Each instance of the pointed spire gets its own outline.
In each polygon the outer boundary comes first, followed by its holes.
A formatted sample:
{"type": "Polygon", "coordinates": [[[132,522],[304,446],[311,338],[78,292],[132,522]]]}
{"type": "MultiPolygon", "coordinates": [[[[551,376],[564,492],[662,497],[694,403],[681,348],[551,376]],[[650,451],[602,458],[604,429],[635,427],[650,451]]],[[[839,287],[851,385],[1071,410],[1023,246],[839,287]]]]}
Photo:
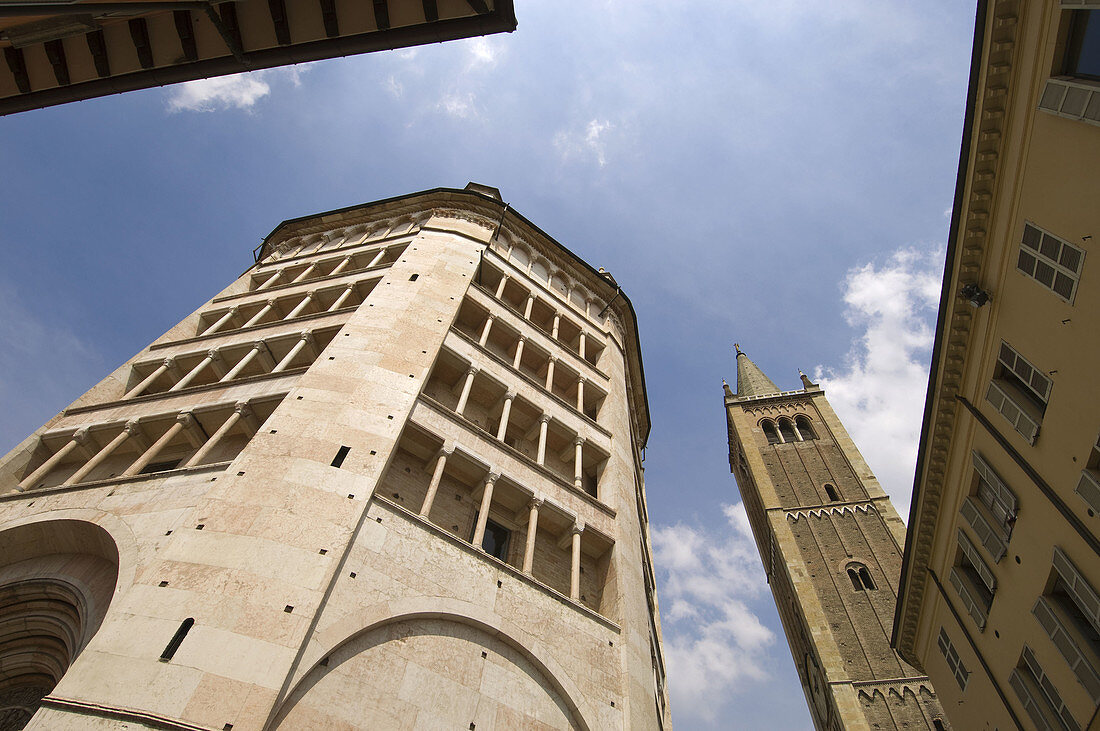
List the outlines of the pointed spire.
{"type": "Polygon", "coordinates": [[[817,387],[801,369],[799,369],[800,378],[804,386],[804,390],[808,390],[817,387]]]}
{"type": "Polygon", "coordinates": [[[737,354],[737,396],[742,398],[780,392],[779,388],[758,368],[740,348],[738,344],[734,343],[737,354]]]}
{"type": "Polygon", "coordinates": [[[733,393],[725,379],[722,380],[724,392],[725,397],[730,398],[734,397],[733,393]]]}

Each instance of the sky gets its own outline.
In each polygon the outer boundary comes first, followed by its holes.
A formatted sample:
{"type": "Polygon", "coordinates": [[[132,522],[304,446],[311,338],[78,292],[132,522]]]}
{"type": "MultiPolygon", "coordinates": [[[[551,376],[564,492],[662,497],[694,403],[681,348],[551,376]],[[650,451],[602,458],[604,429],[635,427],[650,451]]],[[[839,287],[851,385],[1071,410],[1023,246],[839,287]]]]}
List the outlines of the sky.
{"type": "Polygon", "coordinates": [[[956,0],[702,1],[516,0],[517,32],[175,85],[0,118],[0,252],[0,453],[7,450],[249,267],[252,249],[282,220],[439,186],[461,187],[471,180],[496,186],[511,206],[584,259],[613,273],[637,309],[653,426],[646,452],[646,481],[674,723],[676,729],[809,729],[812,725],[728,462],[721,383],[736,380],[735,340],[781,388],[797,388],[799,367],[819,382],[903,517],[907,516],[961,136],[975,4],[956,0]]]}

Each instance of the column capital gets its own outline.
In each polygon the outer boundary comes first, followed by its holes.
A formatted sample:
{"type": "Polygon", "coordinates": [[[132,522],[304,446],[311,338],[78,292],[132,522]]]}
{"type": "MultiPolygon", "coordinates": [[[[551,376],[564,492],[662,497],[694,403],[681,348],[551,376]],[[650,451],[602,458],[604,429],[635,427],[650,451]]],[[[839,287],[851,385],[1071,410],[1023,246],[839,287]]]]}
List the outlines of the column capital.
{"type": "Polygon", "coordinates": [[[490,320],[494,320],[497,318],[497,314],[492,312],[488,312],[487,315],[487,319],[490,320]]]}
{"type": "Polygon", "coordinates": [[[234,406],[234,411],[239,414],[243,417],[248,416],[251,412],[251,404],[247,401],[239,401],[234,406]]]}
{"type": "Polygon", "coordinates": [[[89,431],[87,427],[81,427],[76,430],[72,436],[72,440],[83,446],[87,446],[90,442],[89,431]]]}
{"type": "Polygon", "coordinates": [[[316,290],[310,290],[305,293],[305,299],[313,299],[316,295],[316,290]]]}
{"type": "Polygon", "coordinates": [[[143,431],[142,425],[138,419],[130,419],[125,424],[122,429],[130,435],[133,436],[137,435],[140,436],[143,431]]]}
{"type": "Polygon", "coordinates": [[[299,339],[304,341],[307,343],[311,343],[313,340],[313,335],[311,330],[306,330],[301,332],[299,339]]]}
{"type": "MultiPolygon", "coordinates": [[[[234,314],[238,313],[240,310],[240,305],[235,305],[231,307],[230,307],[228,311],[227,312],[234,314]]],[[[272,301],[274,300],[270,300],[268,301],[272,301]]]]}
{"type": "Polygon", "coordinates": [[[166,357],[162,363],[163,366],[170,369],[176,367],[176,361],[174,357],[166,357]]]}
{"type": "Polygon", "coordinates": [[[487,484],[494,484],[501,478],[501,473],[493,468],[490,468],[489,472],[488,472],[484,481],[487,484]]]}
{"type": "Polygon", "coordinates": [[[582,374],[578,376],[578,383],[586,383],[588,379],[585,375],[582,374]]]}
{"type": "Polygon", "coordinates": [[[207,356],[213,360],[217,360],[221,359],[220,347],[215,347],[207,351],[207,356]]]}
{"type": "Polygon", "coordinates": [[[581,534],[585,529],[585,524],[583,520],[577,519],[570,528],[570,534],[581,534]]]}
{"type": "Polygon", "coordinates": [[[182,424],[186,428],[191,428],[198,425],[198,423],[195,419],[193,413],[190,411],[182,411],[177,414],[176,419],[177,422],[182,424]]]}
{"type": "Polygon", "coordinates": [[[527,505],[528,509],[539,509],[544,504],[545,500],[544,498],[537,495],[533,495],[528,501],[527,505]]]}
{"type": "Polygon", "coordinates": [[[518,342],[526,342],[529,338],[525,335],[521,334],[518,338],[518,342]]]}
{"type": "Polygon", "coordinates": [[[266,340],[260,339],[253,342],[252,345],[253,349],[257,349],[259,350],[266,349],[267,345],[266,340]]]}
{"type": "Polygon", "coordinates": [[[456,448],[454,444],[449,444],[445,443],[440,449],[438,453],[439,456],[443,456],[449,458],[454,454],[456,448]]]}
{"type": "Polygon", "coordinates": [[[267,305],[273,307],[275,306],[277,302],[277,298],[270,298],[265,301],[266,306],[267,305]]]}
{"type": "Polygon", "coordinates": [[[467,368],[466,375],[475,375],[481,371],[480,367],[471,363],[467,368]]]}
{"type": "Polygon", "coordinates": [[[551,362],[557,362],[558,360],[558,356],[554,354],[550,354],[548,357],[548,361],[551,362]]]}
{"type": "Polygon", "coordinates": [[[548,423],[552,418],[550,414],[546,413],[542,413],[539,418],[539,423],[548,423]]]}
{"type": "Polygon", "coordinates": [[[352,290],[356,287],[356,283],[354,282],[349,282],[345,287],[346,290],[352,290]]]}
{"type": "Polygon", "coordinates": [[[513,399],[517,396],[517,392],[515,389],[511,389],[506,392],[504,399],[507,401],[515,400],[513,399]]]}
{"type": "Polygon", "coordinates": [[[573,442],[574,446],[580,446],[584,444],[587,439],[583,436],[578,435],[574,438],[573,442]]]}

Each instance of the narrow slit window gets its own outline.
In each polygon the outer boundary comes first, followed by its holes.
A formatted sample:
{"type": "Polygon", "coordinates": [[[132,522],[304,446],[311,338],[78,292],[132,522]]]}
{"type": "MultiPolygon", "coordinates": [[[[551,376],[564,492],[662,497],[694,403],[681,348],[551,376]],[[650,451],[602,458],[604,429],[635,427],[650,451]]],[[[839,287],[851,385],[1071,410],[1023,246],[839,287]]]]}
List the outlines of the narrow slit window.
{"type": "Polygon", "coordinates": [[[332,461],[330,466],[338,468],[341,467],[346,457],[350,451],[350,446],[341,446],[332,461]]]}
{"type": "Polygon", "coordinates": [[[862,591],[863,589],[861,581],[857,571],[853,568],[847,569],[847,574],[852,584],[855,591],[862,591]]]}
{"type": "Polygon", "coordinates": [[[173,657],[194,624],[194,618],[187,618],[182,623],[162,653],[159,659],[162,662],[169,662],[173,657]]]}
{"type": "Polygon", "coordinates": [[[824,486],[824,488],[829,500],[835,502],[840,500],[840,499],[835,487],[833,485],[826,483],[824,486]]]}
{"type": "Polygon", "coordinates": [[[865,567],[861,567],[858,572],[861,582],[865,590],[874,590],[877,588],[869,573],[868,569],[865,567]]]}

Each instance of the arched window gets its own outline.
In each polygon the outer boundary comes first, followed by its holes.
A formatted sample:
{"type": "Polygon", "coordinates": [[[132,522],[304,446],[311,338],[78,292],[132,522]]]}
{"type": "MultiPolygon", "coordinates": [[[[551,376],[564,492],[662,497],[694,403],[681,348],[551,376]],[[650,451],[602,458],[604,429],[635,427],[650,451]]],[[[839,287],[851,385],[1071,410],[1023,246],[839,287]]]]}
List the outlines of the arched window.
{"type": "Polygon", "coordinates": [[[775,426],[771,421],[765,420],[761,424],[763,430],[769,444],[775,444],[780,443],[780,438],[775,426]]]}
{"type": "Polygon", "coordinates": [[[794,429],[792,422],[786,418],[782,418],[778,420],[779,430],[783,438],[783,441],[789,443],[798,441],[794,429]]]}
{"type": "Polygon", "coordinates": [[[824,486],[824,488],[829,500],[835,502],[840,500],[839,496],[836,489],[833,485],[826,483],[824,486]]]}
{"type": "Polygon", "coordinates": [[[860,563],[851,563],[846,570],[849,578],[852,583],[854,589],[858,591],[875,590],[877,587],[872,579],[866,566],[860,563]]]}
{"type": "Polygon", "coordinates": [[[809,419],[804,416],[798,416],[795,421],[796,427],[800,434],[803,440],[813,440],[817,438],[814,430],[809,419]]]}

